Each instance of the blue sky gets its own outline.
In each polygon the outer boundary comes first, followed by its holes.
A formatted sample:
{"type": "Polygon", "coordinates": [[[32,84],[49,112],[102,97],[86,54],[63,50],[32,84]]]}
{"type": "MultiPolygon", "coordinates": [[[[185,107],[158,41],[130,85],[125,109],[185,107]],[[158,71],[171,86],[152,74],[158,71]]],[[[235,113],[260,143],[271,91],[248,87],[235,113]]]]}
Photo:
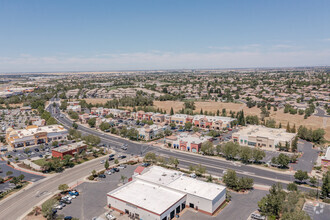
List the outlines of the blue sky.
{"type": "Polygon", "coordinates": [[[85,71],[143,69],[202,68],[282,67],[292,66],[330,65],[330,0],[232,0],[228,1],[214,0],[100,0],[60,0],[52,1],[30,0],[0,0],[0,72],[85,71]]]}

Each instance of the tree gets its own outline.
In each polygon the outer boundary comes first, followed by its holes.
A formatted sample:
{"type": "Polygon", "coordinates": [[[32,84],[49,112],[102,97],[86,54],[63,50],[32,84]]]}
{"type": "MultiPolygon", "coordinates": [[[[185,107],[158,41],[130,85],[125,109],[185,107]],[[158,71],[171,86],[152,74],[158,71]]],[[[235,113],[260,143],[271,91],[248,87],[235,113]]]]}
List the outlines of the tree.
{"type": "Polygon", "coordinates": [[[290,161],[290,157],[285,154],[281,153],[277,158],[277,163],[282,167],[287,167],[290,161]]]}
{"type": "Polygon", "coordinates": [[[99,127],[102,131],[104,131],[110,129],[111,126],[110,125],[108,122],[102,122],[99,127]]]}
{"type": "Polygon", "coordinates": [[[123,184],[127,178],[126,176],[122,175],[121,176],[121,180],[123,184]]]}
{"type": "Polygon", "coordinates": [[[289,122],[287,123],[286,132],[289,132],[290,134],[291,131],[289,122]]]}
{"type": "Polygon", "coordinates": [[[43,216],[47,218],[48,219],[52,219],[53,213],[53,209],[54,205],[58,202],[56,199],[50,199],[48,200],[42,204],[42,210],[43,216]]]}
{"type": "Polygon", "coordinates": [[[207,178],[207,182],[213,182],[213,178],[210,174],[207,178]]]}
{"type": "Polygon", "coordinates": [[[75,122],[73,122],[72,126],[75,130],[76,129],[78,128],[78,124],[75,122]]]}
{"type": "Polygon", "coordinates": [[[173,122],[171,122],[169,126],[172,128],[170,129],[175,129],[176,128],[176,124],[173,122]]]}
{"type": "Polygon", "coordinates": [[[66,192],[69,188],[70,187],[66,184],[61,184],[58,186],[58,190],[63,191],[61,192],[66,192]]]}
{"type": "Polygon", "coordinates": [[[108,169],[110,165],[109,166],[109,162],[110,161],[106,160],[104,166],[106,170],[108,169]]]}
{"type": "Polygon", "coordinates": [[[21,175],[20,175],[17,177],[13,177],[11,181],[9,182],[15,184],[16,187],[21,185],[21,183],[25,177],[22,173],[21,175]]]}
{"type": "Polygon", "coordinates": [[[228,142],[223,146],[222,151],[223,155],[228,159],[232,159],[236,157],[238,155],[240,146],[239,145],[238,143],[228,142]]]}
{"type": "Polygon", "coordinates": [[[192,123],[190,122],[186,122],[184,126],[185,128],[185,130],[191,130],[192,126],[192,123]]]}
{"type": "Polygon", "coordinates": [[[6,174],[6,176],[10,177],[13,173],[12,171],[7,171],[6,174]]]}
{"type": "Polygon", "coordinates": [[[52,125],[57,124],[57,122],[55,118],[51,117],[47,120],[46,124],[48,125],[52,125]]]}
{"type": "Polygon", "coordinates": [[[155,153],[151,152],[150,152],[146,153],[146,154],[144,158],[145,161],[148,162],[154,162],[152,163],[156,162],[156,157],[155,153]]]}
{"type": "Polygon", "coordinates": [[[236,190],[238,187],[238,178],[236,174],[236,171],[229,169],[225,174],[222,179],[226,186],[230,188],[231,189],[232,189],[236,190]]]}
{"type": "Polygon", "coordinates": [[[172,106],[170,110],[170,115],[174,115],[174,111],[172,106]]]}
{"type": "Polygon", "coordinates": [[[205,172],[206,174],[206,168],[200,164],[198,164],[194,169],[197,176],[202,176],[205,172]]]}
{"type": "Polygon", "coordinates": [[[174,165],[175,167],[176,169],[179,164],[179,160],[177,158],[171,157],[169,159],[169,163],[170,165],[174,165]]]}
{"type": "Polygon", "coordinates": [[[130,128],[127,133],[127,137],[131,140],[137,140],[138,138],[139,133],[137,129],[133,128],[130,128]]]}
{"type": "Polygon", "coordinates": [[[91,174],[93,174],[91,175],[95,177],[97,173],[96,170],[92,170],[91,174]]]}
{"type": "Polygon", "coordinates": [[[289,183],[287,186],[287,190],[290,191],[297,191],[298,189],[297,184],[293,183],[289,183]]]}
{"type": "Polygon", "coordinates": [[[116,158],[114,162],[115,164],[119,164],[119,162],[117,158],[116,158]]]}
{"type": "Polygon", "coordinates": [[[283,205],[286,198],[286,194],[284,190],[283,192],[282,186],[280,183],[276,183],[278,184],[275,184],[270,188],[269,193],[258,202],[258,206],[262,215],[269,216],[273,216],[276,218],[278,218],[283,208],[283,205]]]}
{"type": "Polygon", "coordinates": [[[203,143],[202,142],[201,151],[202,152],[206,155],[213,155],[214,153],[214,148],[212,142],[208,141],[207,141],[203,143]]]}
{"type": "Polygon", "coordinates": [[[259,149],[254,148],[252,152],[252,158],[253,158],[255,163],[259,163],[266,155],[264,151],[259,149]]]}
{"type": "Polygon", "coordinates": [[[241,147],[239,155],[241,160],[244,162],[242,163],[248,163],[252,157],[252,149],[249,147],[241,147]]]}
{"type": "Polygon", "coordinates": [[[298,182],[303,182],[303,180],[307,180],[308,178],[308,176],[307,171],[297,170],[295,174],[294,173],[294,178],[298,180],[300,181],[298,182]]]}
{"type": "Polygon", "coordinates": [[[238,181],[238,184],[239,190],[248,190],[253,188],[253,184],[254,182],[252,178],[245,177],[241,177],[238,181]]]}
{"type": "Polygon", "coordinates": [[[90,118],[88,121],[89,126],[91,127],[95,127],[96,122],[96,118],[90,118]]]}
{"type": "Polygon", "coordinates": [[[317,178],[314,176],[313,176],[309,178],[310,182],[312,185],[312,186],[316,186],[315,185],[317,182],[317,178]]]}
{"type": "Polygon", "coordinates": [[[323,180],[322,178],[323,183],[321,189],[321,194],[322,198],[326,198],[330,197],[330,171],[328,171],[324,174],[323,175],[323,180]]]}
{"type": "Polygon", "coordinates": [[[295,137],[291,144],[291,148],[292,152],[296,152],[298,148],[298,136],[295,136],[295,137]]]}

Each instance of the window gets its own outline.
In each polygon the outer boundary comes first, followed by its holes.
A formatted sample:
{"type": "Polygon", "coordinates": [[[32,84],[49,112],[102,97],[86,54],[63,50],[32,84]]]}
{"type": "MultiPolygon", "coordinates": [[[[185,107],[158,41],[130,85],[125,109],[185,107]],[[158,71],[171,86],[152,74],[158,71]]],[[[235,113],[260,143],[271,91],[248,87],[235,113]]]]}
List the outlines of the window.
{"type": "Polygon", "coordinates": [[[194,208],[194,204],[193,203],[189,203],[189,207],[192,208],[194,208]]]}

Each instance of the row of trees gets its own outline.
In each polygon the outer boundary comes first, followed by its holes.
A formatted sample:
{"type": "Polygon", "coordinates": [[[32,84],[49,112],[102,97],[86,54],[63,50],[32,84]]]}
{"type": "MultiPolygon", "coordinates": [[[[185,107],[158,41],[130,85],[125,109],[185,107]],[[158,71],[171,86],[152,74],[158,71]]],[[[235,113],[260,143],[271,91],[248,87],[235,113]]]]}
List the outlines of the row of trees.
{"type": "Polygon", "coordinates": [[[254,182],[252,178],[244,177],[239,178],[236,174],[236,171],[232,170],[228,170],[223,177],[223,181],[226,185],[229,188],[236,191],[247,190],[252,189],[253,187],[254,182]]]}
{"type": "Polygon", "coordinates": [[[245,163],[253,162],[256,163],[260,163],[260,162],[265,156],[265,152],[259,149],[242,146],[241,146],[237,143],[232,142],[228,142],[225,144],[221,145],[217,145],[215,149],[214,148],[212,143],[210,142],[206,142],[202,144],[201,150],[204,154],[209,155],[214,155],[214,152],[225,157],[227,160],[231,160],[238,159],[245,163]]]}
{"type": "Polygon", "coordinates": [[[304,126],[300,126],[298,130],[298,134],[299,138],[300,138],[307,141],[313,142],[319,144],[320,144],[324,143],[325,139],[324,138],[325,133],[324,129],[319,128],[315,130],[309,129],[308,129],[304,126]]]}
{"type": "Polygon", "coordinates": [[[270,188],[269,193],[258,202],[258,206],[261,214],[268,217],[268,219],[279,219],[281,215],[281,219],[294,220],[309,220],[310,218],[302,209],[305,200],[303,194],[297,191],[293,191],[288,193],[284,191],[281,184],[277,183],[270,188]]]}

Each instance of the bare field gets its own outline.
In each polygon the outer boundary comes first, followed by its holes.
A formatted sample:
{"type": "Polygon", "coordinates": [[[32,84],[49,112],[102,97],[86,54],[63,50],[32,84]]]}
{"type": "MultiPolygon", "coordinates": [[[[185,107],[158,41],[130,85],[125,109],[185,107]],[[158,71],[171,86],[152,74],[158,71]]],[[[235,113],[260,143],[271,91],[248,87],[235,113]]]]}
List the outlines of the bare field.
{"type": "MultiPolygon", "coordinates": [[[[202,111],[215,112],[220,109],[220,111],[224,108],[226,108],[229,113],[229,110],[237,111],[241,110],[244,106],[244,104],[227,103],[217,102],[195,102],[196,108],[195,112],[199,113],[202,108],[204,110],[202,111]]],[[[169,113],[172,106],[174,112],[176,112],[182,109],[184,102],[176,101],[154,101],[154,106],[161,109],[166,110],[167,113],[169,113]]]]}

